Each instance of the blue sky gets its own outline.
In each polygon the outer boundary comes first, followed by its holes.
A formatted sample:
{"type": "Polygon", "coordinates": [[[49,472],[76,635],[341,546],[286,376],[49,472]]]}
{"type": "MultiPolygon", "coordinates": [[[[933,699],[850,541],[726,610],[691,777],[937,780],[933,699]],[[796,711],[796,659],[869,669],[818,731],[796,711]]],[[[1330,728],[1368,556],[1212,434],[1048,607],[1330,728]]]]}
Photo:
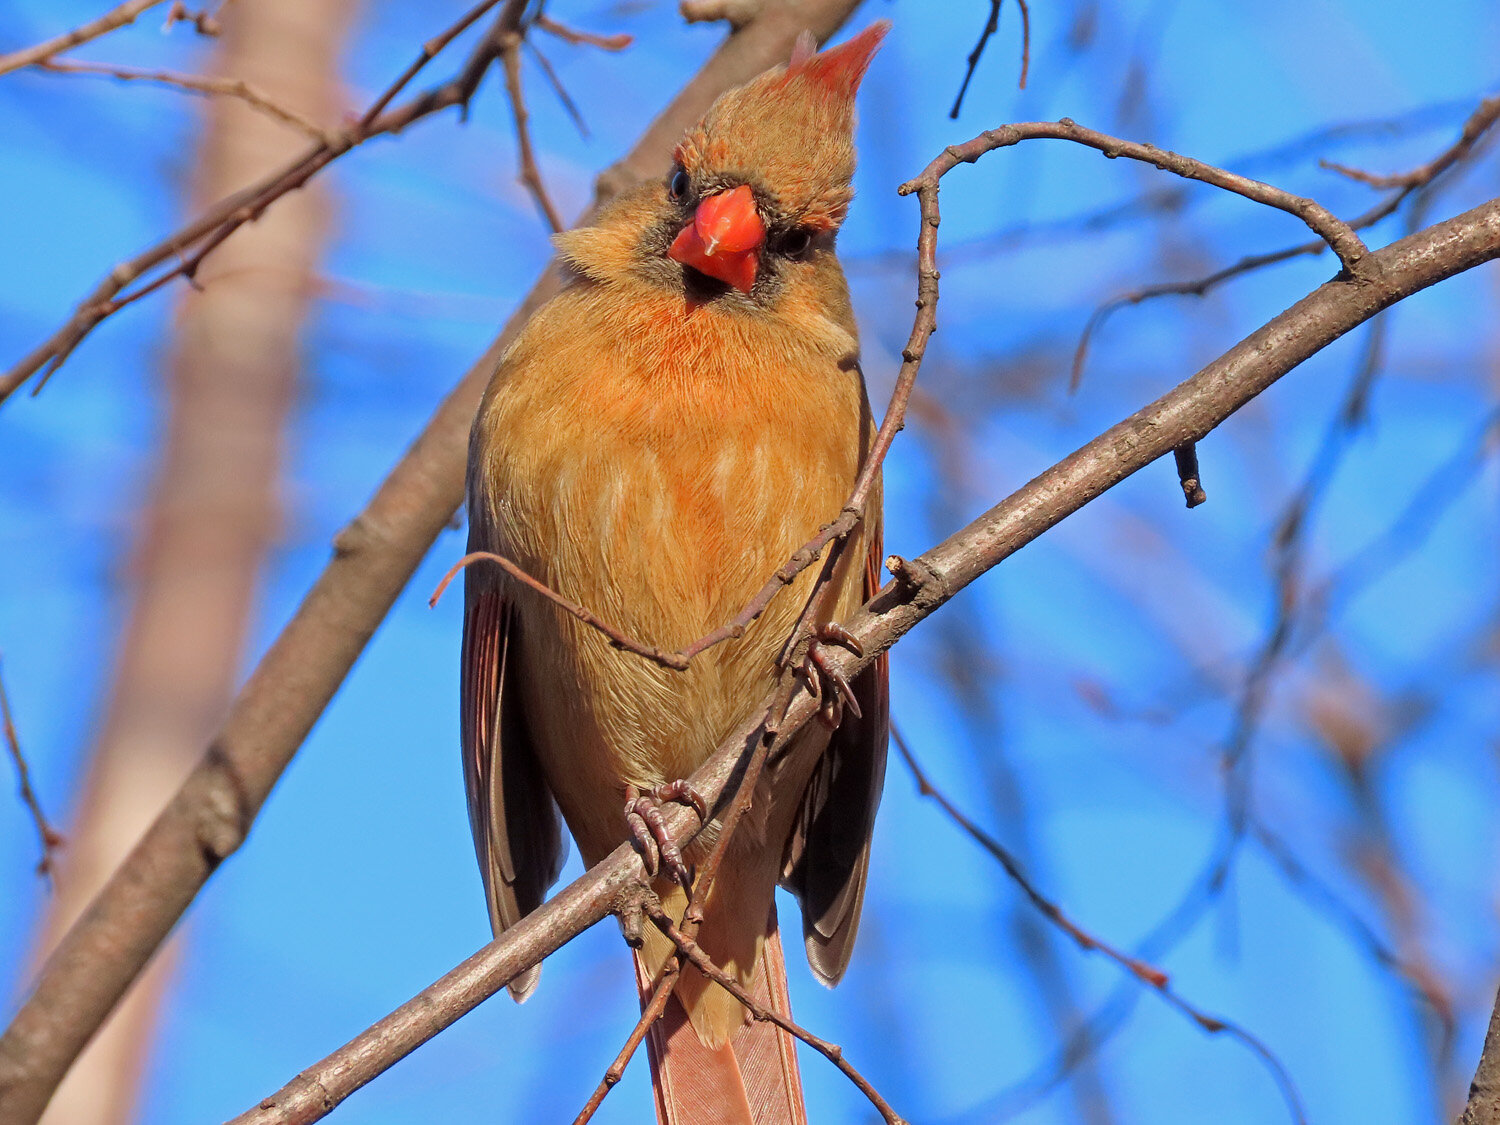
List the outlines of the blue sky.
{"type": "MultiPolygon", "coordinates": [[[[1150,467],[1008,562],[899,646],[893,661],[893,712],[925,766],[968,812],[1026,858],[1033,877],[1088,929],[1126,949],[1142,941],[1195,881],[1222,828],[1221,754],[1239,686],[1274,612],[1268,534],[1314,458],[1364,346],[1358,331],[1306,364],[1201,446],[1209,504],[1185,512],[1170,464],[1150,467]],[[957,663],[978,685],[965,696],[946,673],[957,663]]],[[[860,193],[841,243],[859,311],[872,394],[883,400],[909,325],[916,205],[893,192],[946,144],[1002,122],[1063,116],[1263,177],[1353,215],[1375,196],[1318,166],[1319,156],[1387,172],[1419,164],[1446,146],[1477,99],[1500,88],[1500,12],[1478,0],[1443,0],[1421,10],[1343,0],[1108,4],[1060,3],[1033,3],[1030,85],[1017,91],[1018,25],[1010,4],[956,123],[945,116],[987,4],[869,3],[895,23],[862,93],[860,193]]],[[[426,596],[463,547],[459,532],[441,538],[269,802],[245,849],[218,873],[184,924],[185,956],[150,1075],[144,1120],[168,1125],[230,1118],[447,970],[488,936],[464,811],[456,738],[458,600],[427,609],[426,596]]],[[[1102,429],[1173,385],[1332,273],[1325,254],[1252,275],[1199,300],[1172,298],[1117,313],[1096,340],[1079,393],[1066,391],[1072,343],[1096,303],[1140,284],[1186,277],[1305,238],[1295,219],[1191,184],[1169,214],[1084,222],[1175,183],[1156,170],[1041,141],[957,170],[943,184],[941,329],[921,384],[932,405],[899,440],[887,471],[887,549],[913,555],[1102,429]]],[[[1355,914],[1398,945],[1356,865],[1361,820],[1310,715],[1320,694],[1357,681],[1394,730],[1374,781],[1417,905],[1416,949],[1452,990],[1463,1015],[1446,1093],[1466,1085],[1494,986],[1496,955],[1496,470],[1482,463],[1380,569],[1279,673],[1254,751],[1256,810],[1355,914]]],[[[492,84],[465,127],[449,114],[344,158],[327,176],[339,202],[329,295],[316,309],[287,467],[285,535],[265,572],[247,670],[322,566],[329,544],[549,257],[542,225],[515,181],[510,121],[492,84]]],[[[1062,1042],[1036,969],[1038,940],[1081,1013],[1106,1004],[1122,974],[1042,928],[991,859],[955,830],[891,761],[859,951],[843,986],[829,993],[792,965],[797,1016],[845,1050],[901,1112],[921,1122],[1075,1121],[1080,1101],[1067,1091],[1023,1098],[1062,1042]]],[[[42,394],[0,409],[0,655],[42,800],[65,821],[126,606],[123,567],[161,423],[155,381],[170,301],[153,298],[114,319],[83,345],[42,394]]],[[[1410,996],[1327,908],[1247,845],[1226,893],[1160,962],[1185,998],[1254,1032],[1287,1068],[1312,1121],[1413,1122],[1440,1116],[1410,996]]],[[[108,267],[176,225],[199,105],[177,93],[22,72],[0,79],[0,360],[29,350],[108,267]]],[[[344,1105],[333,1119],[353,1123],[571,1120],[635,1019],[628,964],[613,926],[599,926],[553,957],[531,1002],[491,1001],[344,1105]]],[[[1394,309],[1371,423],[1351,439],[1305,540],[1312,581],[1338,574],[1473,437],[1497,390],[1499,279],[1488,267],[1394,309]]],[[[638,36],[620,56],[558,46],[550,54],[592,128],[582,139],[536,80],[532,107],[543,170],[565,215],[581,211],[592,181],[714,47],[717,30],[681,26],[674,6],[555,2],[555,14],[580,26],[638,36]]],[[[1269,1070],[1244,1045],[1203,1033],[1151,995],[1142,995],[1093,1070],[1117,1121],[1288,1120],[1269,1070]]],[[[367,4],[345,65],[351,106],[366,102],[459,7],[367,4]]],[[[47,892],[30,873],[34,843],[18,805],[0,804],[0,961],[17,996],[31,923],[47,892]]],[[[203,68],[206,46],[144,20],[79,57],[184,70],[203,68]]],[[[22,0],[0,13],[0,45],[34,41],[95,11],[93,5],[22,0]]],[[[814,1121],[865,1122],[872,1113],[840,1075],[812,1056],[802,1064],[814,1121]]],[[[1435,195],[1434,219],[1496,194],[1492,156],[1435,195]]],[[[643,1059],[600,1112],[600,1122],[640,1121],[646,1095],[643,1059]]],[[[1377,246],[1403,233],[1399,215],[1369,234],[1377,246]]]]}

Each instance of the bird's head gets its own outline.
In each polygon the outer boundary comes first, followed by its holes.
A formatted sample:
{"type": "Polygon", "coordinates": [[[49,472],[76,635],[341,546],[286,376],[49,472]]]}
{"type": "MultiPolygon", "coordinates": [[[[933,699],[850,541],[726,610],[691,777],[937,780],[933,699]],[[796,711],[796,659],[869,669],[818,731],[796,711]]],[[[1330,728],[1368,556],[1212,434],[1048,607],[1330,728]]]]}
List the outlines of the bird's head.
{"type": "Polygon", "coordinates": [[[563,252],[583,272],[601,279],[625,266],[635,276],[684,290],[695,301],[735,295],[766,305],[799,276],[810,284],[826,269],[837,269],[832,259],[833,242],[853,197],[855,96],[874,53],[891,25],[882,19],[839,46],[819,53],[810,34],[800,39],[790,61],[721,96],[676,147],[672,169],[663,181],[636,189],[601,216],[595,233],[576,231],[558,237],[563,252]],[[628,255],[618,239],[633,231],[628,255]]]}

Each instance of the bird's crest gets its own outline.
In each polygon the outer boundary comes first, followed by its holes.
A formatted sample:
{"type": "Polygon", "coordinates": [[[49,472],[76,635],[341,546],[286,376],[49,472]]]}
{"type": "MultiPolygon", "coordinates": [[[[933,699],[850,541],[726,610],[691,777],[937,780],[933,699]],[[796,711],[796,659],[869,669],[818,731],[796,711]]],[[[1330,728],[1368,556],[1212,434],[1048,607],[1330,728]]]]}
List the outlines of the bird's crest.
{"type": "Polygon", "coordinates": [[[820,53],[816,51],[816,41],[808,31],[798,37],[784,76],[785,81],[800,78],[852,100],[875,53],[891,26],[890,20],[880,19],[843,44],[820,53]]]}
{"type": "Polygon", "coordinates": [[[786,66],[774,68],[740,88],[724,93],[696,127],[689,130],[675,152],[678,163],[698,180],[723,184],[748,183],[772,197],[786,217],[815,229],[832,229],[841,223],[852,195],[854,99],[874,53],[892,25],[883,18],[839,46],[818,53],[812,35],[801,35],[786,66]]]}

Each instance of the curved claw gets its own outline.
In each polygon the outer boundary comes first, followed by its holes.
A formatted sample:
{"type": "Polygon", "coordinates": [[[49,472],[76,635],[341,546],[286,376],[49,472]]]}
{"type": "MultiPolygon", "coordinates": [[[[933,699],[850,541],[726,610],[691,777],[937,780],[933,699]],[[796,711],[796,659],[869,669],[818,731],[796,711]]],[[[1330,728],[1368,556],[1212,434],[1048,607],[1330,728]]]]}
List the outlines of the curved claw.
{"type": "MultiPolygon", "coordinates": [[[[861,707],[849,681],[827,658],[822,651],[818,641],[808,648],[807,655],[799,670],[808,681],[815,698],[823,699],[818,718],[830,729],[835,728],[841,723],[845,706],[857,719],[863,717],[861,707]],[[822,683],[826,680],[832,690],[822,691],[822,683]]],[[[858,647],[858,641],[846,634],[848,641],[858,647]]],[[[846,644],[845,640],[835,637],[835,643],[846,644]]],[[[844,633],[840,627],[833,627],[844,633]]]]}
{"type": "Polygon", "coordinates": [[[854,635],[842,625],[836,622],[828,622],[818,627],[816,635],[818,640],[826,644],[832,644],[844,648],[855,656],[864,657],[864,650],[862,645],[854,635]]]}
{"type": "Polygon", "coordinates": [[[689,806],[693,809],[701,823],[706,823],[708,819],[707,809],[705,801],[685,779],[676,779],[657,787],[652,794],[657,801],[662,802],[672,801],[689,806]]]}
{"type": "Polygon", "coordinates": [[[685,888],[691,888],[692,876],[679,847],[673,838],[660,807],[661,802],[674,801],[691,806],[702,822],[707,820],[706,804],[685,780],[678,779],[660,786],[648,794],[643,794],[633,786],[626,786],[625,818],[636,847],[642,854],[649,874],[654,878],[662,866],[685,888]]]}
{"type": "MultiPolygon", "coordinates": [[[[637,849],[641,854],[649,876],[655,877],[659,868],[660,848],[642,807],[643,799],[634,787],[627,787],[624,814],[627,825],[637,849]]],[[[660,811],[653,809],[659,821],[660,811]]],[[[647,804],[646,808],[653,808],[647,804]]]]}

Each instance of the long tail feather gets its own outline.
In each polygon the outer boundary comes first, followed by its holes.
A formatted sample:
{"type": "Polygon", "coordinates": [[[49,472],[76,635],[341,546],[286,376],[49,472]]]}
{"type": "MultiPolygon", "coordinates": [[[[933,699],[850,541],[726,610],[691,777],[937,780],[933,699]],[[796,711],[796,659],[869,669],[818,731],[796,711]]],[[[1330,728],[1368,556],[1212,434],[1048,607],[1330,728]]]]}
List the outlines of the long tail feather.
{"type": "MultiPolygon", "coordinates": [[[[759,1125],[807,1125],[794,1039],[790,1034],[768,1022],[752,1021],[731,1040],[752,1109],[753,1120],[759,1125]]],[[[759,961],[753,995],[762,1006],[789,1019],[791,1012],[782,946],[774,921],[774,906],[773,921],[759,961]]]]}
{"type": "MultiPolygon", "coordinates": [[[[689,1022],[686,1012],[675,994],[646,1039],[659,1125],[807,1125],[793,1037],[769,1022],[749,1021],[731,1036],[729,1043],[717,1047],[705,1046],[689,1022]]],[[[790,1017],[784,958],[773,916],[757,967],[751,993],[764,1008],[790,1017]]],[[[643,1006],[650,1000],[650,976],[638,953],[634,962],[643,1006]]]]}

